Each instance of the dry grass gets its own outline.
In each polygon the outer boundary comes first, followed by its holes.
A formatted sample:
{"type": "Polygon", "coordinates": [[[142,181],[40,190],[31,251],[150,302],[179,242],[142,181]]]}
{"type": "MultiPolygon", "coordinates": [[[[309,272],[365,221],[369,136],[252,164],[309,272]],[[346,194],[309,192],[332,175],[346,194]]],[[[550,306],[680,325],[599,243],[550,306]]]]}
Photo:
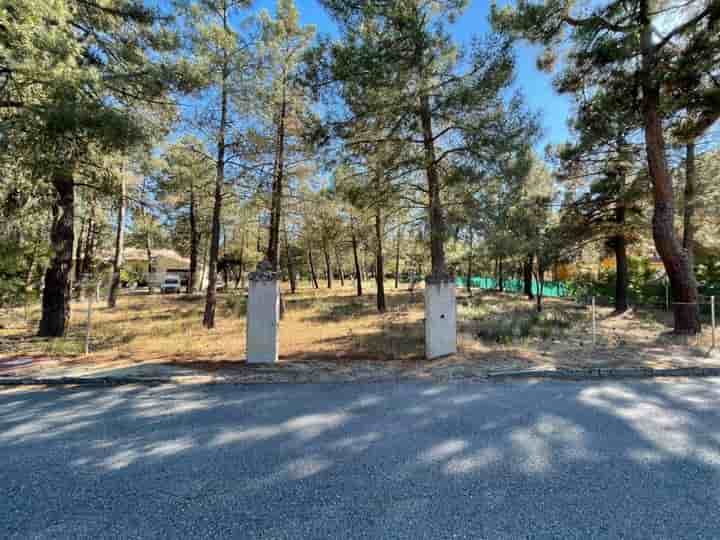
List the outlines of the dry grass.
{"type": "Polygon", "coordinates": [[[543,314],[537,314],[532,304],[520,295],[487,293],[462,301],[459,310],[461,336],[466,336],[465,356],[503,354],[507,357],[550,368],[619,367],[641,367],[662,368],[716,365],[718,361],[717,355],[708,354],[711,348],[711,330],[706,320],[701,334],[693,337],[677,336],[672,333],[672,314],[652,309],[632,310],[617,316],[610,307],[598,307],[596,311],[596,334],[593,342],[591,309],[567,299],[545,298],[543,314]]]}
{"type": "MultiPolygon", "coordinates": [[[[669,335],[668,315],[660,312],[639,312],[615,317],[607,307],[598,311],[598,338],[593,346],[589,310],[568,300],[547,299],[544,315],[535,314],[533,305],[521,296],[486,292],[469,298],[459,290],[459,354],[443,362],[488,366],[496,365],[613,366],[637,365],[652,367],[675,365],[680,357],[687,360],[685,365],[697,362],[709,345],[709,330],[699,338],[685,342],[669,335]]],[[[33,337],[39,313],[37,306],[25,312],[19,311],[0,318],[0,358],[28,356],[119,367],[141,363],[185,363],[208,368],[222,368],[240,364],[245,357],[245,293],[226,293],[219,296],[216,328],[209,332],[201,326],[204,296],[123,294],[115,311],[107,309],[102,302],[94,306],[91,353],[84,356],[86,303],[74,303],[69,334],[64,339],[49,340],[33,337]]],[[[313,289],[305,282],[296,295],[285,294],[286,314],[281,323],[280,357],[283,362],[320,361],[346,364],[355,361],[415,363],[423,358],[423,290],[411,292],[404,287],[396,291],[390,283],[386,285],[389,312],[380,316],[375,309],[375,291],[368,282],[364,296],[357,298],[353,286],[313,289]]]]}
{"type": "MultiPolygon", "coordinates": [[[[87,303],[73,303],[70,330],[66,338],[49,340],[33,337],[39,314],[37,306],[30,308],[26,322],[21,311],[0,320],[0,356],[28,355],[103,360],[131,358],[135,361],[239,361],[245,358],[245,294],[237,292],[219,295],[215,330],[209,331],[203,328],[201,322],[205,296],[128,294],[120,296],[117,308],[111,311],[101,302],[93,306],[91,355],[84,356],[87,303]]],[[[286,313],[280,325],[281,339],[280,357],[285,360],[343,358],[403,359],[414,358],[423,355],[422,310],[422,291],[411,293],[406,290],[387,289],[389,312],[379,317],[374,307],[374,289],[366,286],[367,292],[359,299],[351,286],[314,290],[305,285],[299,293],[285,295],[286,313]]]]}

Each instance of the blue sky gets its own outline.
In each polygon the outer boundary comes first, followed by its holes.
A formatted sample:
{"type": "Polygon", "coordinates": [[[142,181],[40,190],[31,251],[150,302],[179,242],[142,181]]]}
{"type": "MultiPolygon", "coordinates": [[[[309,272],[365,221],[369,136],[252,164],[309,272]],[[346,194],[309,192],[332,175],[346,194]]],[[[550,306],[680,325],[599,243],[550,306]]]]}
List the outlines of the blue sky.
{"type": "MultiPolygon", "coordinates": [[[[568,136],[566,121],[570,114],[571,102],[568,98],[559,95],[552,89],[552,76],[539,71],[534,64],[538,50],[527,45],[517,45],[518,72],[515,85],[524,95],[531,109],[535,111],[540,111],[545,135],[538,149],[542,149],[547,143],[558,144],[567,140],[568,136]]],[[[488,19],[491,3],[487,0],[470,0],[470,5],[459,20],[449,28],[457,41],[462,44],[468,44],[473,35],[481,35],[490,31],[488,19]]],[[[334,24],[316,0],[295,0],[303,23],[316,25],[319,33],[334,33],[334,24]]],[[[258,10],[264,8],[273,13],[276,0],[256,0],[253,7],[258,10]]]]}
{"type": "MultiPolygon", "coordinates": [[[[557,94],[552,87],[552,76],[538,70],[535,65],[538,49],[525,44],[517,44],[517,75],[515,85],[523,94],[529,106],[533,111],[540,112],[544,135],[537,148],[541,153],[546,144],[558,144],[568,140],[568,132],[566,123],[571,111],[571,102],[569,98],[557,94]]],[[[459,44],[469,44],[473,36],[488,33],[490,29],[488,18],[491,4],[489,0],[470,0],[468,7],[462,16],[449,29],[459,44]]],[[[317,0],[295,0],[297,6],[304,24],[314,24],[320,34],[335,34],[336,30],[333,22],[317,0]]],[[[254,0],[252,11],[264,9],[274,13],[277,0],[254,0]]],[[[170,0],[145,0],[152,4],[168,7],[170,0]]],[[[513,0],[501,0],[500,3],[510,2],[513,0]]]]}

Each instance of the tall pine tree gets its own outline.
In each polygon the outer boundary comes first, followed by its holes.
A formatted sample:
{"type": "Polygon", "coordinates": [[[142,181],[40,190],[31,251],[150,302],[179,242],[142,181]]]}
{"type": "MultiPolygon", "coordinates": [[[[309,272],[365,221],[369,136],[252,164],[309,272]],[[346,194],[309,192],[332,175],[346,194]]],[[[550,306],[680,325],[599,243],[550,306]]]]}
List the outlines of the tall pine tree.
{"type": "MultiPolygon", "coordinates": [[[[577,3],[572,0],[546,0],[539,4],[521,0],[516,7],[493,8],[493,20],[497,28],[540,44],[546,48],[540,64],[549,69],[567,37],[571,45],[557,86],[562,92],[602,91],[611,97],[610,102],[619,109],[640,110],[642,127],[654,201],[653,234],[656,248],[663,262],[672,287],[676,333],[694,334],[700,330],[697,282],[688,255],[676,235],[674,226],[675,214],[673,181],[666,157],[666,140],[663,122],[672,88],[683,82],[685,91],[693,96],[704,96],[703,103],[711,103],[718,90],[708,96],[702,78],[687,77],[688,70],[680,59],[687,55],[716,58],[720,49],[718,0],[693,0],[679,4],[656,0],[611,0],[577,3]]],[[[701,125],[716,119],[716,107],[698,107],[693,123],[701,125]]]]}
{"type": "Polygon", "coordinates": [[[418,172],[424,176],[424,183],[417,188],[425,195],[430,235],[431,275],[444,280],[448,273],[445,251],[447,213],[443,204],[446,177],[444,173],[454,161],[471,162],[479,168],[535,129],[531,117],[524,111],[521,100],[517,97],[508,102],[504,98],[513,78],[514,62],[510,42],[495,36],[474,42],[471,55],[464,57],[445,29],[445,21],[461,14],[466,3],[460,0],[419,0],[346,2],[342,0],[322,0],[340,26],[342,39],[329,45],[328,65],[331,79],[340,83],[339,94],[346,106],[345,115],[335,124],[347,147],[392,143],[395,155],[401,158],[395,166],[404,168],[408,181],[417,185],[414,177],[418,172]]]}

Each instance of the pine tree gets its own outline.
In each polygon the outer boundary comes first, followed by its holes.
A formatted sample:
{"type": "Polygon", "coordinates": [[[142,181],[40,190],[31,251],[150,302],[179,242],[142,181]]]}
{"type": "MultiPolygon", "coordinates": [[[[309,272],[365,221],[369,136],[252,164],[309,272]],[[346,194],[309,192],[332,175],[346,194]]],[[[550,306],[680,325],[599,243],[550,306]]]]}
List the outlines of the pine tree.
{"type": "Polygon", "coordinates": [[[573,229],[576,242],[581,243],[596,239],[603,239],[607,247],[614,252],[616,263],[615,311],[620,314],[628,309],[629,270],[627,249],[629,244],[638,233],[642,223],[642,201],[647,192],[646,172],[636,155],[642,155],[642,145],[628,143],[641,124],[640,113],[616,108],[606,93],[598,92],[592,95],[577,92],[578,110],[572,126],[576,136],[574,141],[559,148],[557,153],[560,160],[560,175],[564,180],[569,194],[580,191],[581,195],[575,200],[566,199],[562,218],[566,227],[573,229]]]}
{"type": "Polygon", "coordinates": [[[0,40],[0,120],[7,129],[2,141],[4,151],[53,189],[54,207],[50,236],[53,253],[45,276],[39,336],[58,337],[65,334],[70,312],[70,291],[73,250],[76,179],[96,156],[130,148],[149,135],[148,124],[160,132],[167,117],[154,117],[138,107],[144,104],[165,109],[164,93],[172,87],[184,84],[162,54],[175,46],[172,34],[160,27],[161,13],[129,0],[110,0],[103,2],[72,0],[7,0],[0,11],[0,26],[3,30],[0,40]]]}
{"type": "Polygon", "coordinates": [[[207,237],[207,229],[212,220],[212,199],[215,177],[212,165],[206,157],[207,153],[205,147],[199,139],[187,136],[174,143],[165,151],[161,170],[158,174],[157,196],[174,230],[175,243],[181,253],[188,255],[190,260],[187,293],[194,293],[202,287],[199,281],[199,262],[202,237],[207,237]]]}
{"type": "Polygon", "coordinates": [[[204,128],[210,131],[214,153],[212,157],[215,170],[214,201],[207,272],[208,287],[202,325],[209,329],[214,328],[217,299],[217,272],[220,246],[222,206],[226,190],[226,167],[237,144],[237,127],[234,123],[233,97],[242,93],[253,58],[251,49],[250,36],[241,34],[234,26],[233,17],[249,6],[249,0],[206,0],[198,3],[182,0],[178,4],[185,19],[185,34],[188,38],[191,61],[196,71],[205,74],[205,78],[201,83],[206,99],[212,104],[202,117],[204,128]]]}
{"type": "Polygon", "coordinates": [[[304,55],[315,35],[315,28],[311,26],[301,26],[298,13],[294,0],[278,0],[275,19],[265,12],[260,15],[263,32],[260,54],[267,72],[267,85],[264,107],[270,114],[274,130],[273,145],[273,163],[270,214],[270,226],[267,253],[267,258],[275,272],[279,270],[280,250],[280,235],[284,195],[288,165],[288,157],[293,158],[302,145],[303,132],[310,112],[307,91],[298,81],[299,74],[303,67],[304,55]]]}
{"type": "Polygon", "coordinates": [[[536,130],[531,117],[524,110],[519,97],[507,102],[503,98],[512,80],[514,64],[510,43],[495,36],[474,42],[471,55],[464,57],[446,32],[444,21],[460,14],[466,2],[458,0],[430,1],[423,0],[347,2],[339,0],[322,0],[339,24],[343,40],[331,44],[325,63],[318,59],[317,77],[322,81],[325,66],[329,72],[327,78],[340,83],[339,94],[346,105],[344,118],[336,119],[337,132],[348,148],[391,143],[397,160],[392,168],[404,171],[402,178],[413,184],[417,173],[424,174],[424,186],[418,187],[425,196],[430,235],[431,274],[445,280],[448,272],[445,254],[445,243],[447,235],[446,212],[442,199],[446,181],[443,171],[455,161],[468,160],[480,168],[497,153],[536,130]]]}
{"type": "MultiPolygon", "coordinates": [[[[656,248],[663,262],[672,287],[676,333],[694,333],[700,330],[697,284],[688,255],[677,238],[674,227],[675,212],[673,183],[666,156],[666,145],[663,122],[672,88],[682,84],[684,91],[706,104],[717,103],[717,88],[708,93],[703,77],[687,76],[694,71],[680,59],[686,55],[711,59],[706,72],[718,69],[717,57],[720,46],[716,0],[695,0],[677,5],[657,0],[609,0],[599,3],[586,2],[581,6],[570,0],[547,0],[539,5],[522,0],[516,7],[493,8],[493,20],[496,27],[547,47],[540,64],[550,69],[569,29],[571,46],[557,85],[562,92],[575,92],[583,88],[606,92],[610,103],[619,110],[639,110],[654,201],[653,234],[656,248]],[[656,23],[661,19],[678,21],[671,28],[659,30],[656,23]]],[[[697,115],[693,122],[698,125],[712,123],[717,116],[717,107],[696,107],[697,115]]]]}
{"type": "Polygon", "coordinates": [[[120,169],[120,192],[117,198],[117,216],[115,246],[113,260],[112,274],[107,303],[109,308],[115,308],[117,303],[117,297],[121,279],[121,268],[123,263],[123,259],[125,235],[125,226],[127,206],[127,187],[128,181],[127,177],[126,166],[120,169]]]}

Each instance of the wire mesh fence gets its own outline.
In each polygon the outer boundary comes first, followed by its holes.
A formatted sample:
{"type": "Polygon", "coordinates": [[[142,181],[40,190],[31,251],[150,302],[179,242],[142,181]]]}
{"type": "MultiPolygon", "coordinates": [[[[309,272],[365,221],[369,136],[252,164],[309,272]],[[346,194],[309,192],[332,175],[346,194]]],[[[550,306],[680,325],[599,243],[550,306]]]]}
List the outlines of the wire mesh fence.
{"type": "MultiPolygon", "coordinates": [[[[525,285],[523,280],[515,279],[503,279],[501,283],[499,279],[488,277],[474,276],[469,279],[470,284],[470,288],[485,290],[493,290],[511,293],[523,293],[525,285]]],[[[568,297],[573,294],[572,287],[567,283],[560,281],[547,281],[542,284],[542,295],[548,297],[568,297]]],[[[456,277],[456,287],[468,287],[468,277],[456,277]]],[[[540,292],[541,286],[534,278],[531,283],[531,291],[535,296],[540,292]]]]}

